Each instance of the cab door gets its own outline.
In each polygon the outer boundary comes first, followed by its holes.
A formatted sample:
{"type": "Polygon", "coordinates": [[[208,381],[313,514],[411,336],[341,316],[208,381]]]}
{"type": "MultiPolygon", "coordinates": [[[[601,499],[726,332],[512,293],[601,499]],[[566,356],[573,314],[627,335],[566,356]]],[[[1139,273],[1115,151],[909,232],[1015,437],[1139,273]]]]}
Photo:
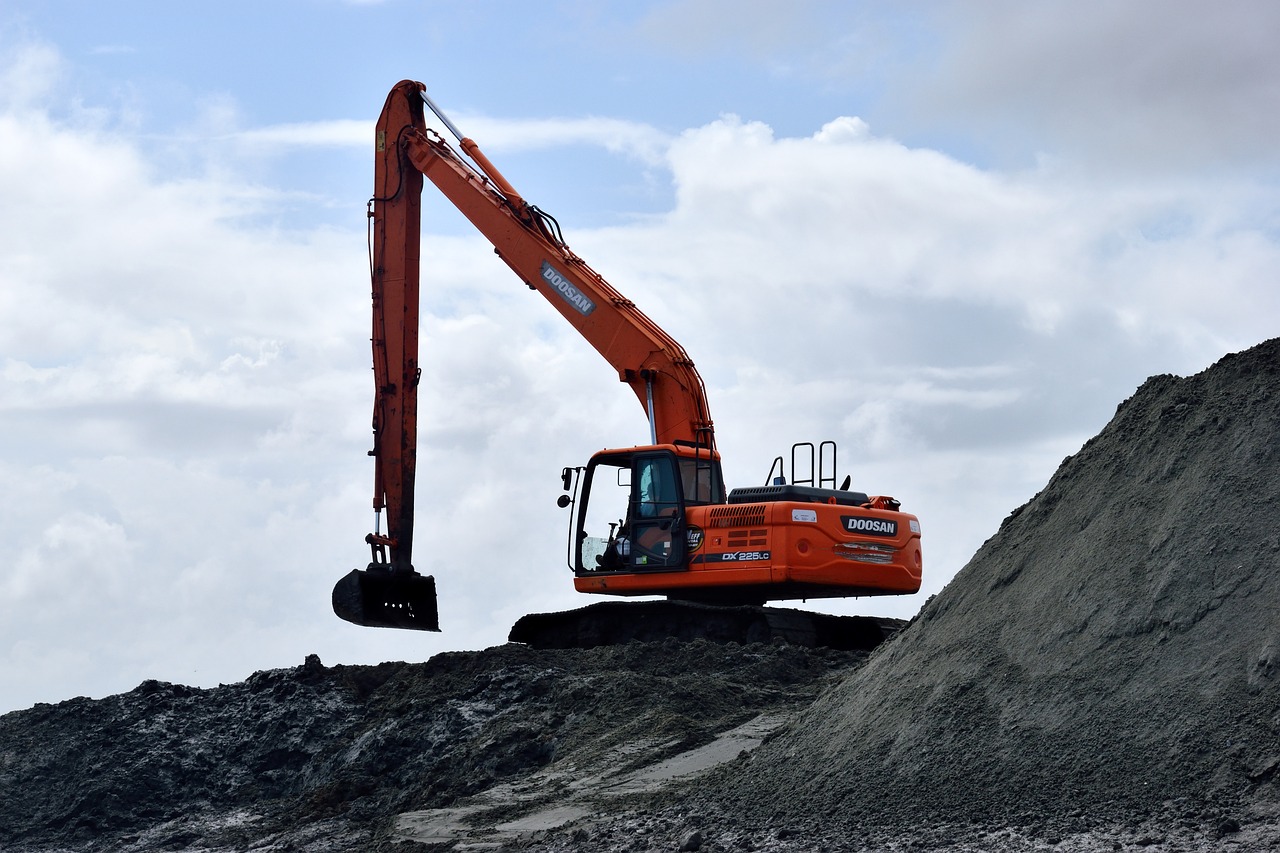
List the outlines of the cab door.
{"type": "Polygon", "coordinates": [[[686,552],[683,494],[678,468],[671,453],[638,454],[633,460],[632,487],[628,516],[629,562],[632,569],[640,571],[684,567],[686,552]]]}

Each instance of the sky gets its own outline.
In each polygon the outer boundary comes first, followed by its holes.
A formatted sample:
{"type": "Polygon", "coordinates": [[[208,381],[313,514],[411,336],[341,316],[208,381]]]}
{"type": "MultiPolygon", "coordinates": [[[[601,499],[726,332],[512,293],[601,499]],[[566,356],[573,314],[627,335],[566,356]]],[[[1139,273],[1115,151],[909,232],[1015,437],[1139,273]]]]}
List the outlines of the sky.
{"type": "Polygon", "coordinates": [[[1280,11],[1274,2],[917,2],[698,0],[498,2],[367,0],[182,3],[7,0],[0,18],[0,712],[131,689],[148,678],[209,688],[318,654],[325,665],[425,659],[441,651],[498,645],[520,614],[583,606],[565,559],[568,514],[556,506],[560,472],[600,449],[646,442],[645,414],[613,371],[540,297],[523,286],[442,196],[424,194],[422,384],[415,564],[439,586],[441,634],[361,628],[336,619],[328,602],[334,581],[370,559],[363,537],[372,529],[371,382],[365,203],[372,191],[372,125],[396,81],[415,78],[531,202],[557,217],[572,248],[685,346],[705,380],[729,485],[758,485],[793,442],[833,440],[855,490],[896,496],[922,522],[926,579],[919,595],[809,603],[814,610],[909,617],[1153,374],[1189,375],[1277,334],[1280,326],[1280,55],[1270,48],[1280,11]]]}

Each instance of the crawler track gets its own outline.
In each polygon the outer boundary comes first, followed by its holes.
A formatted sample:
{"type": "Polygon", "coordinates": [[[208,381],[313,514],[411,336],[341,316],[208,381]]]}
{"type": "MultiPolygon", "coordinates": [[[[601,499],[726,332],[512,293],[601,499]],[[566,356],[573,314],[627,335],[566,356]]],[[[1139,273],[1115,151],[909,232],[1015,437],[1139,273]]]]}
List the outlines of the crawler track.
{"type": "Polygon", "coordinates": [[[659,601],[606,601],[569,611],[525,615],[514,624],[508,640],[539,648],[590,648],[637,641],[646,642],[670,638],[744,644],[779,640],[806,647],[825,647],[840,650],[871,650],[894,635],[906,622],[890,618],[828,615],[792,609],[757,606],[724,606],[667,600],[659,601]]]}

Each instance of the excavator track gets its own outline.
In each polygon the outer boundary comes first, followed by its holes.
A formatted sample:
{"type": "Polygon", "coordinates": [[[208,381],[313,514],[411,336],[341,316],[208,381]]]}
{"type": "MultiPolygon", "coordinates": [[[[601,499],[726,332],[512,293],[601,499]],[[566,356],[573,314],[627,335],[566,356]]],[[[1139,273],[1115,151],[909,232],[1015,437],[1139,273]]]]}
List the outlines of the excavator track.
{"type": "Polygon", "coordinates": [[[871,650],[895,635],[907,622],[890,618],[820,614],[793,609],[748,605],[724,606],[674,600],[649,601],[605,601],[570,611],[530,614],[519,619],[511,629],[508,640],[535,648],[557,649],[588,648],[632,642],[652,642],[671,638],[688,641],[699,639],[722,643],[765,643],[779,641],[807,647],[825,647],[840,650],[871,650]]]}

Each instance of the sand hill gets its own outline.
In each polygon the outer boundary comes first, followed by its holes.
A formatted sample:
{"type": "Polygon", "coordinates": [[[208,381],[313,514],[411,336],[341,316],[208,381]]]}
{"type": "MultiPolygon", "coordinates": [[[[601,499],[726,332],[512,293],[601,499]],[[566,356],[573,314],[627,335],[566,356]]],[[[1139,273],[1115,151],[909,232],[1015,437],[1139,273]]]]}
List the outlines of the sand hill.
{"type": "Polygon", "coordinates": [[[1280,339],[1226,358],[1195,377],[1154,376],[1120,406],[1111,424],[1062,465],[1041,493],[1012,513],[954,580],[897,637],[870,655],[763,644],[740,646],[673,640],[588,650],[536,650],[516,645],[375,667],[324,667],[318,659],[208,691],[151,682],[121,696],[44,705],[0,717],[0,848],[9,851],[120,850],[371,850],[829,851],[1267,850],[1280,844],[1280,339]]]}
{"type": "Polygon", "coordinates": [[[1280,762],[1280,340],[1273,340],[1188,378],[1153,377],[1119,408],[1109,426],[1063,463],[1044,489],[1012,515],[898,639],[794,721],[787,732],[754,756],[751,769],[731,789],[755,804],[788,790],[803,808],[849,820],[887,820],[900,825],[922,820],[1037,822],[1047,815],[1078,818],[1077,823],[1149,815],[1231,824],[1252,817],[1275,817],[1280,807],[1275,775],[1280,762]]]}

